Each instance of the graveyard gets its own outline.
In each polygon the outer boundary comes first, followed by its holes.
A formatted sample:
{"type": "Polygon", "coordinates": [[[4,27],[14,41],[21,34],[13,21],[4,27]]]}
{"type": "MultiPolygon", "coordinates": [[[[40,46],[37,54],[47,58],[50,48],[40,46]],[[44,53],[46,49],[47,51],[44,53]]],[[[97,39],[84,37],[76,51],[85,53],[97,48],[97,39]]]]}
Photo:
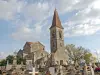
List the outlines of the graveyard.
{"type": "Polygon", "coordinates": [[[0,75],[100,75],[100,23],[100,0],[0,0],[0,75]]]}
{"type": "Polygon", "coordinates": [[[6,69],[0,69],[0,74],[3,75],[100,75],[100,64],[96,65],[95,64],[91,64],[91,63],[87,65],[86,63],[82,62],[84,63],[81,63],[81,64],[85,63],[84,64],[83,66],[79,65],[72,64],[66,65],[62,65],[64,64],[60,65],[54,65],[50,67],[45,70],[42,70],[42,72],[39,68],[36,72],[36,68],[33,66],[31,65],[33,64],[28,64],[27,66],[29,66],[28,70],[26,67],[26,65],[25,65],[21,64],[20,67],[17,66],[20,66],[16,64],[16,62],[13,62],[13,64],[11,68],[10,68],[8,63],[7,66],[4,68],[6,69]],[[8,68],[10,69],[7,69],[8,68]],[[30,68],[30,71],[29,69],[30,68]]]}
{"type": "Polygon", "coordinates": [[[23,50],[19,50],[19,52],[15,52],[14,55],[14,56],[7,57],[8,59],[5,61],[6,65],[4,66],[0,66],[0,75],[100,75],[100,62],[97,62],[97,65],[95,59],[93,58],[91,53],[85,49],[81,47],[76,48],[75,46],[71,44],[72,45],[67,45],[65,49],[64,44],[64,40],[63,29],[64,29],[61,24],[61,22],[59,18],[57,10],[55,9],[53,18],[52,25],[50,28],[50,31],[51,51],[50,55],[49,53],[45,51],[45,49],[44,45],[39,42],[26,42],[23,48],[23,50]],[[18,57],[20,57],[20,61],[22,57],[22,59],[25,59],[25,61],[21,61],[20,64],[17,63],[18,59],[19,61],[18,57]],[[12,59],[12,64],[8,64],[11,62],[12,59]],[[7,60],[9,59],[10,57],[10,60],[7,60]],[[89,61],[86,60],[88,59],[89,61]],[[65,50],[66,48],[66,52],[65,50]],[[91,60],[90,58],[91,56],[91,60]],[[86,57],[87,56],[89,57],[86,57]]]}

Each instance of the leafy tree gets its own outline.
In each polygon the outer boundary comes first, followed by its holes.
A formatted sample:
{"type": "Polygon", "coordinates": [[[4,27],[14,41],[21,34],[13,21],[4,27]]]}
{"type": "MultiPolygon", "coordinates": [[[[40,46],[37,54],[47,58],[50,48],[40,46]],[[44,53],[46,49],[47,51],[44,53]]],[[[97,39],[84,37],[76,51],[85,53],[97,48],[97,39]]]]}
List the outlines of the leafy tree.
{"type": "MultiPolygon", "coordinates": [[[[7,61],[9,61],[9,64],[13,64],[14,56],[12,55],[8,55],[6,58],[7,61]]],[[[18,56],[16,56],[16,58],[17,62],[15,63],[20,64],[21,64],[21,62],[25,61],[22,57],[18,56]]]]}
{"type": "Polygon", "coordinates": [[[17,56],[17,64],[21,64],[22,61],[23,63],[23,58],[19,56],[17,56]]]}
{"type": "Polygon", "coordinates": [[[91,62],[91,60],[92,54],[90,53],[88,53],[84,55],[84,58],[86,62],[87,63],[91,62]]]}
{"type": "Polygon", "coordinates": [[[6,60],[4,59],[0,61],[0,66],[6,66],[6,60]]]}
{"type": "MultiPolygon", "coordinates": [[[[13,64],[14,56],[12,55],[8,55],[6,58],[6,59],[0,61],[0,66],[6,65],[8,60],[9,64],[13,64]]],[[[26,65],[26,60],[19,56],[16,56],[16,58],[17,62],[15,63],[20,64],[21,64],[22,61],[24,65],[25,63],[26,65]]]]}
{"type": "Polygon", "coordinates": [[[13,64],[14,56],[12,55],[8,55],[6,58],[7,61],[9,61],[9,64],[13,64]]]}
{"type": "Polygon", "coordinates": [[[26,59],[23,59],[23,64],[26,65],[26,59]]]}

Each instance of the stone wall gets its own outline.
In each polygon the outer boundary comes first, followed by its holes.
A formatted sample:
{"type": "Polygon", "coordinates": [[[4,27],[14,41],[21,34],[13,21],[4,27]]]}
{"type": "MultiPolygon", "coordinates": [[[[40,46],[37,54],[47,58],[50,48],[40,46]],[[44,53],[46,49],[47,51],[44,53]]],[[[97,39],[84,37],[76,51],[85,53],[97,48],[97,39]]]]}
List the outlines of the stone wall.
{"type": "Polygon", "coordinates": [[[39,42],[35,42],[37,43],[33,43],[31,46],[31,52],[37,51],[40,50],[45,50],[45,47],[39,42]]]}
{"type": "Polygon", "coordinates": [[[31,52],[31,48],[30,45],[26,44],[25,45],[23,49],[23,53],[26,53],[27,54],[31,52]]]}

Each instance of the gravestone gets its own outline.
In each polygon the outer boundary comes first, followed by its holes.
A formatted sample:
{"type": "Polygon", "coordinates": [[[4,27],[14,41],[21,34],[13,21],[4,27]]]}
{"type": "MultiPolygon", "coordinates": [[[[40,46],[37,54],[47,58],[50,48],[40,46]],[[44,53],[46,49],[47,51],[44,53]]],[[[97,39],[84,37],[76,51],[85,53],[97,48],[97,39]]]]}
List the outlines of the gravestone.
{"type": "Polygon", "coordinates": [[[63,67],[64,66],[60,65],[60,71],[61,75],[65,74],[63,72],[63,67]]]}
{"type": "Polygon", "coordinates": [[[7,60],[6,70],[10,70],[9,67],[9,61],[7,60]]]}
{"type": "Polygon", "coordinates": [[[93,67],[94,71],[96,67],[97,68],[96,64],[94,62],[93,65],[93,67]]]}
{"type": "Polygon", "coordinates": [[[7,61],[6,69],[7,71],[10,70],[12,67],[12,65],[10,65],[8,59],[7,61]]]}
{"type": "Polygon", "coordinates": [[[32,70],[33,66],[32,64],[32,60],[26,60],[26,70],[32,70]]]}
{"type": "Polygon", "coordinates": [[[34,75],[38,74],[38,72],[35,72],[35,68],[33,66],[32,70],[33,71],[28,73],[34,75]]]}
{"type": "Polygon", "coordinates": [[[14,58],[13,62],[12,69],[16,69],[17,63],[17,58],[16,57],[17,53],[15,51],[14,53],[14,58]]]}
{"type": "Polygon", "coordinates": [[[90,67],[91,71],[91,75],[94,75],[94,71],[92,67],[90,67]]]}
{"type": "Polygon", "coordinates": [[[94,69],[92,68],[92,64],[90,62],[90,67],[91,75],[94,75],[94,69]]]}
{"type": "Polygon", "coordinates": [[[2,71],[0,69],[0,75],[2,75],[2,71]]]}
{"type": "Polygon", "coordinates": [[[83,70],[84,74],[84,75],[88,75],[87,66],[87,64],[85,64],[84,67],[84,72],[83,70]]]}
{"type": "Polygon", "coordinates": [[[56,67],[51,67],[50,66],[49,71],[51,75],[56,75],[55,68],[56,67]]]}
{"type": "Polygon", "coordinates": [[[17,59],[16,55],[17,57],[17,52],[14,52],[14,56],[13,65],[15,65],[16,67],[17,63],[17,59]]]}

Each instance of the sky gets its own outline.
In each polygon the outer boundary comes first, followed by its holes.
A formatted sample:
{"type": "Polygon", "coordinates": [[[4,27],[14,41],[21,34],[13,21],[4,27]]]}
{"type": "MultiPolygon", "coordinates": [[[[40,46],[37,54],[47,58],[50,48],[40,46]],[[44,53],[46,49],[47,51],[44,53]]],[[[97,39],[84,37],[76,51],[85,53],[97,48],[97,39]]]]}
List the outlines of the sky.
{"type": "Polygon", "coordinates": [[[64,28],[64,39],[65,45],[68,44],[74,44],[77,46],[82,46],[90,50],[95,53],[96,51],[100,52],[100,0],[0,0],[0,59],[5,57],[10,54],[14,54],[12,53],[19,50],[19,49],[23,49],[23,47],[26,41],[33,42],[39,41],[43,44],[45,45],[47,51],[50,52],[50,31],[49,29],[52,23],[52,19],[55,8],[57,9],[60,19],[64,28]]]}

